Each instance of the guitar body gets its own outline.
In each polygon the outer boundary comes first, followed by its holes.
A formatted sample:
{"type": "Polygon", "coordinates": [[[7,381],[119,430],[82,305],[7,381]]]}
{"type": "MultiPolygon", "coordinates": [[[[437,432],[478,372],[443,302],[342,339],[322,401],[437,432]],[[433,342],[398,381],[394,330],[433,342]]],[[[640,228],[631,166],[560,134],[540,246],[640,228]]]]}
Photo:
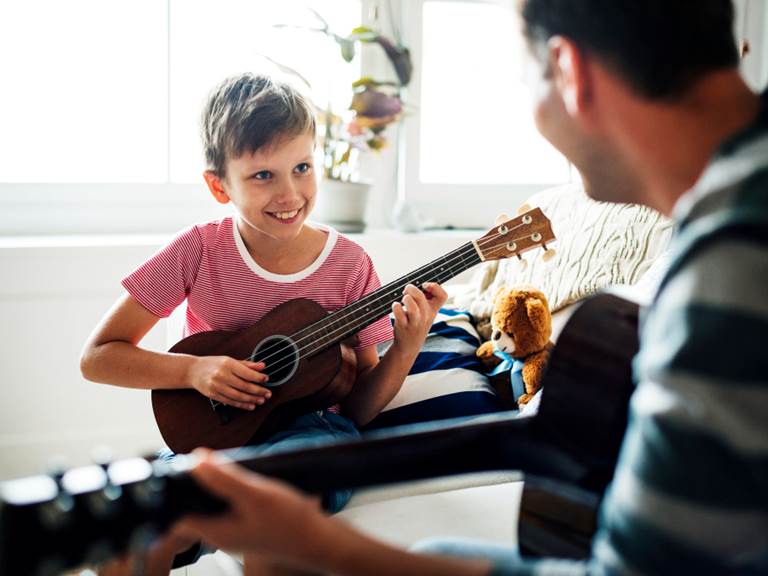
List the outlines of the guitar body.
{"type": "Polygon", "coordinates": [[[224,355],[239,359],[265,360],[265,371],[270,377],[271,399],[252,411],[242,410],[216,403],[193,389],[152,390],[152,402],[155,418],[164,440],[175,453],[185,453],[202,446],[217,449],[237,447],[258,441],[302,414],[328,407],[342,400],[352,388],[356,374],[355,352],[343,345],[334,344],[308,357],[292,353],[303,345],[291,339],[290,335],[327,316],[327,311],[309,299],[295,299],[277,306],[254,325],[239,331],[213,331],[197,333],[182,340],[171,348],[169,352],[206,356],[224,355]]]}

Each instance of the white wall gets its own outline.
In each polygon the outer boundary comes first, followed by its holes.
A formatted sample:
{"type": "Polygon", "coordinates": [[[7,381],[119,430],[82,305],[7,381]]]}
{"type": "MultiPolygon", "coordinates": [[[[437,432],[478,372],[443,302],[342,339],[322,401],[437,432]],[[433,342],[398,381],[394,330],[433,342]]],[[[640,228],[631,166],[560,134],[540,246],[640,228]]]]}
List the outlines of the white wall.
{"type": "MultiPolygon", "coordinates": [[[[109,446],[117,458],[153,451],[161,443],[151,411],[149,392],[95,384],[84,381],[79,372],[79,352],[86,338],[101,316],[121,293],[120,278],[153,253],[168,238],[160,236],[82,237],[0,237],[0,320],[3,326],[0,335],[0,479],[43,472],[53,455],[61,455],[69,466],[87,463],[93,448],[100,444],[109,446]]],[[[353,237],[367,248],[377,266],[383,281],[391,280],[436,258],[480,234],[468,232],[444,232],[412,236],[383,231],[353,237]]],[[[178,339],[179,327],[172,321],[172,330],[162,321],[146,338],[142,345],[162,351],[178,339]]]]}

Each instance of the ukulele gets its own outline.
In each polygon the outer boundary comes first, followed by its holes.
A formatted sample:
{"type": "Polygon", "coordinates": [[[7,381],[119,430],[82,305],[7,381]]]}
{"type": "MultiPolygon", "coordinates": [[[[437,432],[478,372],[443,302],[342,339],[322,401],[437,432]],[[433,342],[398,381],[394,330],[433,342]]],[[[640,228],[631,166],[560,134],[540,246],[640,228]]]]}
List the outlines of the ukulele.
{"type": "Polygon", "coordinates": [[[265,385],[272,393],[270,400],[251,411],[238,409],[212,400],[192,389],[152,390],[152,402],[155,419],[165,443],[176,453],[187,453],[198,447],[225,449],[258,442],[302,414],[326,408],[340,402],[350,391],[356,375],[353,351],[340,343],[389,313],[392,303],[400,300],[407,283],[419,286],[428,281],[442,283],[481,262],[516,256],[540,246],[547,250],[546,244],[555,239],[550,223],[538,207],[496,226],[479,239],[466,244],[422,267],[370,293],[361,299],[330,314],[318,304],[308,299],[294,299],[277,306],[255,324],[240,331],[217,330],[197,333],[182,340],[171,348],[170,352],[198,355],[222,355],[264,363],[269,380],[265,385]]]}
{"type": "MultiPolygon", "coordinates": [[[[638,348],[637,305],[607,293],[585,300],[568,320],[552,352],[544,375],[540,410],[535,416],[522,418],[507,412],[481,416],[461,424],[436,422],[422,426],[415,433],[410,426],[366,433],[361,439],[263,456],[249,455],[249,446],[226,454],[250,470],[289,482],[304,491],[315,493],[472,472],[496,470],[523,470],[528,475],[555,480],[594,493],[596,503],[611,479],[627,422],[629,398],[634,389],[630,364],[638,348]]],[[[200,487],[188,472],[193,460],[182,456],[172,463],[136,458],[70,469],[64,472],[0,482],[0,574],[18,576],[52,575],[86,564],[98,564],[128,551],[139,551],[186,513],[218,514],[226,510],[226,504],[200,487]]],[[[556,531],[567,525],[566,511],[559,507],[554,511],[556,531]]],[[[521,511],[520,539],[524,545],[524,522],[533,516],[530,509],[521,511]]],[[[588,548],[591,533],[582,536],[588,548]]],[[[537,527],[545,514],[537,514],[537,527]]]]}

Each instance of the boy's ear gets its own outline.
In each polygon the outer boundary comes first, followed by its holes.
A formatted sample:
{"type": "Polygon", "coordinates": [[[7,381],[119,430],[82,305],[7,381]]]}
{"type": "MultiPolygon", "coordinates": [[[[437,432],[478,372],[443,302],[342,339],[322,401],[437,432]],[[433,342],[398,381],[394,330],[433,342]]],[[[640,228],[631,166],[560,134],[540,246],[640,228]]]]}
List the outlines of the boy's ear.
{"type": "Polygon", "coordinates": [[[203,175],[206,182],[211,193],[218,203],[224,204],[228,203],[230,199],[222,184],[222,179],[211,170],[206,170],[203,175]]]}

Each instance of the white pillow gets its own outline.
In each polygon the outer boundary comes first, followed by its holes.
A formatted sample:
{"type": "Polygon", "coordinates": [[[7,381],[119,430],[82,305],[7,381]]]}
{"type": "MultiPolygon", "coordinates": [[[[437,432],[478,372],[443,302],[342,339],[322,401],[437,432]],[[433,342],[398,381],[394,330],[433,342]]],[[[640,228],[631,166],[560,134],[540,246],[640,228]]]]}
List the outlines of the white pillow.
{"type": "Polygon", "coordinates": [[[541,289],[547,297],[551,311],[555,312],[572,303],[611,285],[636,283],[666,249],[673,231],[673,223],[661,214],[644,206],[598,202],[587,197],[581,184],[570,184],[536,193],[526,203],[532,207],[539,207],[550,220],[557,240],[553,245],[556,255],[545,263],[539,250],[523,254],[524,266],[515,258],[483,264],[468,288],[452,297],[450,305],[468,309],[479,322],[490,317],[495,293],[499,286],[525,284],[541,289]]]}

